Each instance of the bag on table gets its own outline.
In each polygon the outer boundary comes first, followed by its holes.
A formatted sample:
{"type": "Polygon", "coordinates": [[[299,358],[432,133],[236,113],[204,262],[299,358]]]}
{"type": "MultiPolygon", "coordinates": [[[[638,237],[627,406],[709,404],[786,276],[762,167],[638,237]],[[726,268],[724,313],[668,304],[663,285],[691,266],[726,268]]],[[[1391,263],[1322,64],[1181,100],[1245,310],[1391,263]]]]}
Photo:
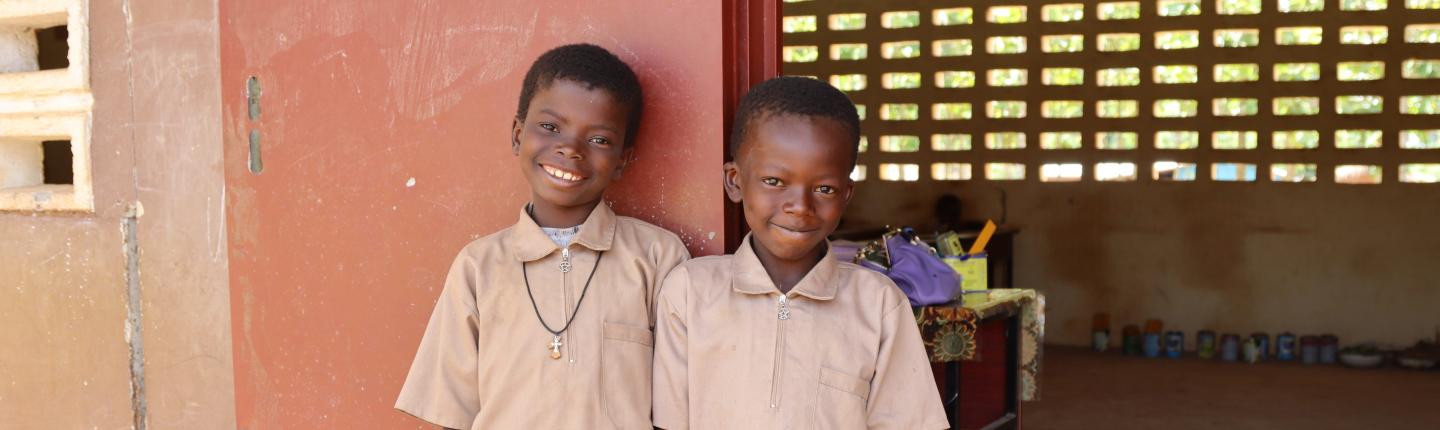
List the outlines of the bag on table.
{"type": "Polygon", "coordinates": [[[890,264],[889,268],[870,260],[860,258],[860,265],[881,272],[891,279],[906,295],[912,306],[924,306],[948,303],[954,300],[960,293],[960,280],[954,270],[937,256],[930,247],[907,238],[905,234],[887,234],[882,240],[890,264]]]}

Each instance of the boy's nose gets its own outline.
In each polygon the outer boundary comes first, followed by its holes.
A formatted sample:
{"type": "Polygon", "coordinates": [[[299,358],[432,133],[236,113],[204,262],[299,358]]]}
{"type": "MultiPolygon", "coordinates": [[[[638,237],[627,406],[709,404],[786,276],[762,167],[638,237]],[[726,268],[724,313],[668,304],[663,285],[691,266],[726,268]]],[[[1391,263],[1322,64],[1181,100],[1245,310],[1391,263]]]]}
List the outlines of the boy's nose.
{"type": "Polygon", "coordinates": [[[781,209],[787,214],[798,216],[807,216],[813,213],[814,205],[811,194],[803,189],[797,189],[785,195],[787,197],[781,209]]]}
{"type": "Polygon", "coordinates": [[[583,147],[583,140],[579,138],[575,138],[571,139],[563,139],[555,144],[555,152],[563,157],[577,159],[583,159],[584,157],[582,149],[583,147]]]}

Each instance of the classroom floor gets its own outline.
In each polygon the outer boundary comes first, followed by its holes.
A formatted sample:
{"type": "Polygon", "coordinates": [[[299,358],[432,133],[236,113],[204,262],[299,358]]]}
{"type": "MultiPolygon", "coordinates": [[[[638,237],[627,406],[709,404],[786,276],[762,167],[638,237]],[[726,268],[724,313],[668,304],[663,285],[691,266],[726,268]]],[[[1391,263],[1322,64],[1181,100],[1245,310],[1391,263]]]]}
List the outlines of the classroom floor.
{"type": "Polygon", "coordinates": [[[1044,353],[1040,383],[1042,400],[1023,404],[1023,427],[1028,430],[1078,429],[1440,429],[1440,371],[1420,372],[1396,368],[1363,370],[1334,366],[1265,363],[1254,365],[1228,363],[1191,357],[1179,359],[1125,357],[1115,352],[1097,353],[1084,348],[1049,346],[1044,353]]]}

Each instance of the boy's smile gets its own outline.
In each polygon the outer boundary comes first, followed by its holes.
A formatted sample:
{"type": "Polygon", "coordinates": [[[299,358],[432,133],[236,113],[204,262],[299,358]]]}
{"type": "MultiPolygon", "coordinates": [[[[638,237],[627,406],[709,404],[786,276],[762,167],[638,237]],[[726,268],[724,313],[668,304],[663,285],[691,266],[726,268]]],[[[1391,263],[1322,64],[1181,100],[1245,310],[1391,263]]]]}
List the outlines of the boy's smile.
{"type": "Polygon", "coordinates": [[[571,184],[579,182],[585,178],[584,176],[578,173],[567,171],[563,169],[541,163],[540,166],[552,177],[571,184]]]}
{"type": "Polygon", "coordinates": [[[753,247],[775,283],[783,292],[799,281],[822,256],[825,238],[836,228],[852,194],[853,184],[849,177],[852,164],[853,135],[840,123],[831,119],[792,115],[766,115],[745,137],[736,161],[725,165],[725,187],[731,201],[743,202],[746,223],[752,229],[753,247]]]}
{"type": "Polygon", "coordinates": [[[568,227],[582,224],[602,197],[609,184],[623,168],[626,126],[629,112],[607,91],[564,79],[557,79],[535,93],[524,120],[516,118],[512,131],[512,148],[521,163],[522,173],[531,187],[533,216],[540,225],[548,227],[568,227]]]}

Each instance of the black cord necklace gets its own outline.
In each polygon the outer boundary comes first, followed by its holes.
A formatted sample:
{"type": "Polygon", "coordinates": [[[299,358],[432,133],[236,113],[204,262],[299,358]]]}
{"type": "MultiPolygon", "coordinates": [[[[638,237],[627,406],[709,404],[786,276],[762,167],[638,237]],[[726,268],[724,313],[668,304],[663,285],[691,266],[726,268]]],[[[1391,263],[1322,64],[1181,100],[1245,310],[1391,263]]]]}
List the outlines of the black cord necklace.
{"type": "Polygon", "coordinates": [[[537,318],[545,329],[552,334],[552,340],[549,345],[550,353],[550,358],[558,360],[561,356],[560,348],[562,344],[560,335],[566,331],[573,321],[588,291],[588,288],[598,268],[600,262],[603,256],[604,251],[599,251],[593,268],[585,283],[580,296],[574,309],[570,314],[564,325],[558,331],[550,327],[543,317],[538,309],[538,305],[534,298],[528,279],[528,271],[526,267],[526,262],[522,261],[522,275],[524,279],[527,292],[534,311],[537,318]]]}

